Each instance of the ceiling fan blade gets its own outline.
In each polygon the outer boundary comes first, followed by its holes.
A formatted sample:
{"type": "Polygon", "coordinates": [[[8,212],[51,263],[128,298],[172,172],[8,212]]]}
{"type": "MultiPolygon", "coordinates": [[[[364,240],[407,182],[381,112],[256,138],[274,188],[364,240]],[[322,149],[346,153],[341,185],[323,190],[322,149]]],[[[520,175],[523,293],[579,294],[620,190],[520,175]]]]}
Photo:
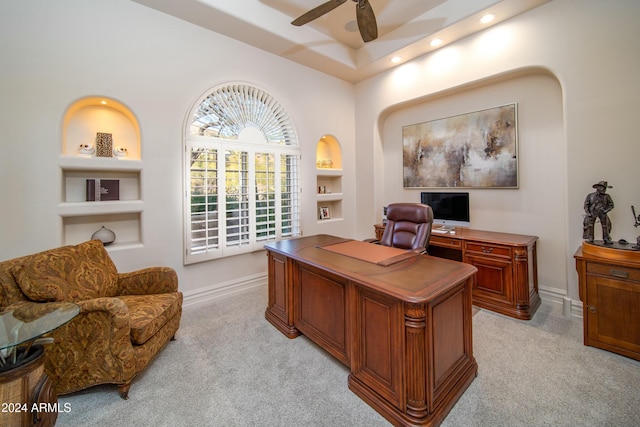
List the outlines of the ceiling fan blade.
{"type": "Polygon", "coordinates": [[[300,26],[312,21],[327,13],[331,11],[348,0],[330,0],[311,10],[302,15],[290,23],[296,26],[300,26]]]}
{"type": "Polygon", "coordinates": [[[376,39],[378,36],[377,24],[374,12],[368,0],[359,0],[356,7],[357,13],[357,22],[360,33],[364,42],[368,42],[376,39]]]}

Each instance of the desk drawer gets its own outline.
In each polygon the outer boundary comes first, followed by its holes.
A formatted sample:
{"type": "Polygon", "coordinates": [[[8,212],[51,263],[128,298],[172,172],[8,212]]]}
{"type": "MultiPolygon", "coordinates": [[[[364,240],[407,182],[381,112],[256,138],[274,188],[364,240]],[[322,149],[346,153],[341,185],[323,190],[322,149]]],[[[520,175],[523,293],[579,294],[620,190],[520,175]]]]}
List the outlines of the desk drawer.
{"type": "Polygon", "coordinates": [[[462,242],[458,239],[447,238],[439,236],[435,236],[432,234],[430,238],[429,243],[431,245],[450,248],[458,249],[462,249],[462,242]]]}
{"type": "Polygon", "coordinates": [[[587,273],[594,274],[623,279],[626,279],[634,281],[640,281],[640,270],[637,269],[627,268],[615,265],[608,264],[602,264],[591,262],[587,263],[587,273]]]}
{"type": "Polygon", "coordinates": [[[474,252],[483,254],[488,255],[499,256],[511,258],[512,254],[511,248],[509,247],[495,245],[470,242],[466,242],[465,245],[466,252],[474,252]]]}

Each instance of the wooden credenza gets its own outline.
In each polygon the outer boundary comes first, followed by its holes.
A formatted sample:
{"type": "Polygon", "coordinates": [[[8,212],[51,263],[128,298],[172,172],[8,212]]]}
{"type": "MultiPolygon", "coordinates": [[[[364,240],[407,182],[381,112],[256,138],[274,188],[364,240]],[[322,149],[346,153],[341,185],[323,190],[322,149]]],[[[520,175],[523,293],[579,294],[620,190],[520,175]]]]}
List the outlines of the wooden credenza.
{"type": "MultiPolygon", "coordinates": [[[[443,234],[432,232],[429,243],[428,251],[429,255],[450,259],[474,265],[478,270],[473,286],[473,304],[480,307],[522,320],[528,320],[532,318],[541,303],[538,291],[537,264],[537,237],[533,236],[477,230],[465,228],[456,228],[455,232],[443,234]]],[[[380,239],[384,230],[384,224],[375,224],[376,239],[380,239]]]]}
{"type": "Polygon", "coordinates": [[[583,305],[584,344],[614,352],[640,361],[640,251],[635,251],[595,245],[584,242],[575,254],[576,266],[579,278],[579,292],[583,305]]]}
{"type": "MultiPolygon", "coordinates": [[[[433,257],[415,254],[386,266],[326,250],[333,244],[352,241],[328,235],[317,235],[267,244],[269,294],[265,317],[275,327],[291,339],[302,333],[350,368],[349,388],[395,426],[438,426],[478,373],[472,347],[472,322],[471,285],[476,270],[473,266],[433,257]]],[[[359,242],[362,251],[377,250],[382,246],[359,242]]]]}

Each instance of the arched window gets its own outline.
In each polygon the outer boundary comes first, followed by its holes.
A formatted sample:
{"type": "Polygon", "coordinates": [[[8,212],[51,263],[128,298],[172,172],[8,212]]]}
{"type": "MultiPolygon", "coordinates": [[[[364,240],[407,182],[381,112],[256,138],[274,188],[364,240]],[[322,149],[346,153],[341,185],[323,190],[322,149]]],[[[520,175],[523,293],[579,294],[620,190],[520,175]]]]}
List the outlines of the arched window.
{"type": "Polygon", "coordinates": [[[300,236],[299,167],[300,154],[295,130],[286,112],[276,100],[263,90],[242,83],[222,85],[214,88],[198,101],[190,113],[185,132],[185,264],[261,249],[265,242],[300,236]]]}

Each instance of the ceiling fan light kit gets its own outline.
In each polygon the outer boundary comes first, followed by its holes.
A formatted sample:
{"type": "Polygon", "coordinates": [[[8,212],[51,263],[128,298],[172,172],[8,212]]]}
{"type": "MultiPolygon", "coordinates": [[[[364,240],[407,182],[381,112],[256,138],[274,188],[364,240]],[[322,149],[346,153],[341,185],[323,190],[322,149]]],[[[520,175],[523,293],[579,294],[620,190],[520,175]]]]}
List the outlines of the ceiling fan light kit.
{"type": "MultiPolygon", "coordinates": [[[[368,42],[374,40],[378,37],[378,32],[375,14],[368,0],[352,0],[356,4],[356,16],[359,31],[364,42],[368,42]]],[[[326,14],[347,1],[348,0],[329,0],[295,19],[292,24],[296,26],[300,26],[310,22],[326,14]]]]}

